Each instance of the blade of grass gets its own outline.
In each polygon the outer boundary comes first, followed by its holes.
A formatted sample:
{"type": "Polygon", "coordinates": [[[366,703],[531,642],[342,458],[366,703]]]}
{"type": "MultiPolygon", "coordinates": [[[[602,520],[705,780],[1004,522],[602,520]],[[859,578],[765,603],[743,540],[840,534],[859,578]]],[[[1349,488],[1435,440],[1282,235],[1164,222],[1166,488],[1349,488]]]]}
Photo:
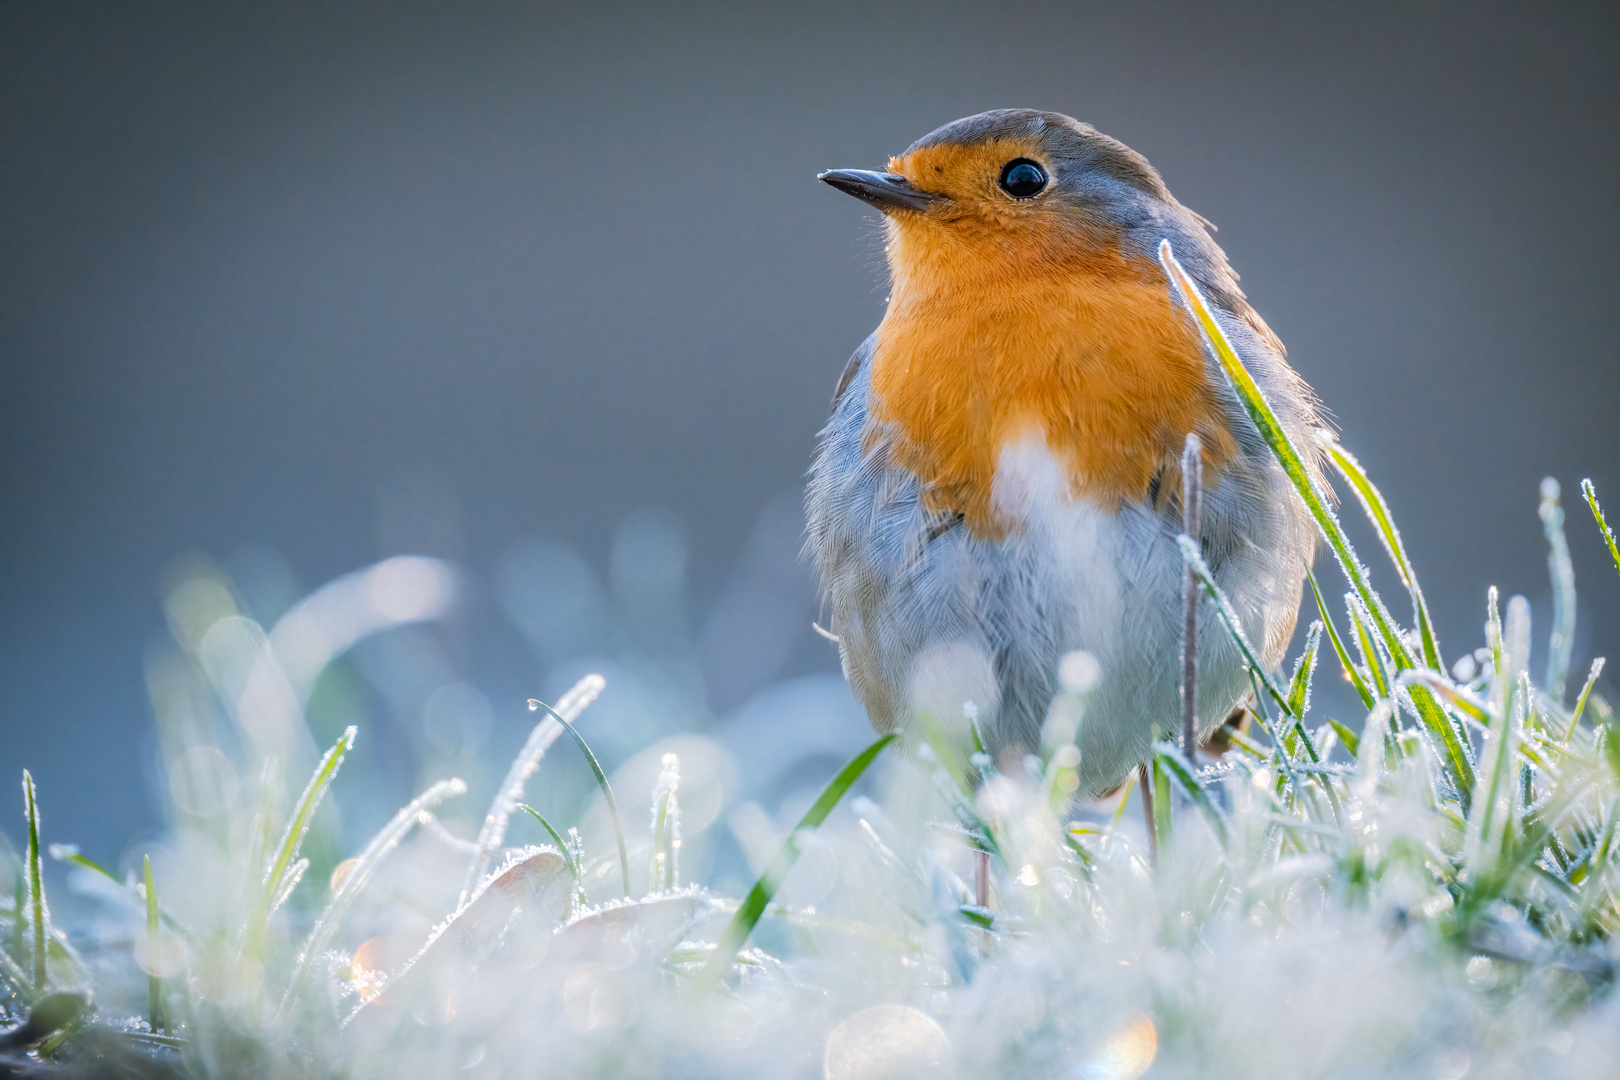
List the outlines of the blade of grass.
{"type": "MultiPolygon", "coordinates": [[[[1254,715],[1273,742],[1279,765],[1288,777],[1288,782],[1295,782],[1288,742],[1290,737],[1271,725],[1264,701],[1268,695],[1277,704],[1281,716],[1280,729],[1285,733],[1291,729],[1298,737],[1312,763],[1320,764],[1320,757],[1312,737],[1301,716],[1294,715],[1290,697],[1284,695],[1248,640],[1235,609],[1215,580],[1197,547],[1188,536],[1182,535],[1177,538],[1186,565],[1196,576],[1215,605],[1218,616],[1244,657],[1254,691],[1254,715]]],[[[1327,777],[1317,776],[1337,819],[1340,812],[1339,800],[1327,777]]],[[[1283,775],[1279,774],[1279,784],[1283,783],[1283,775]]]]}
{"type": "Polygon", "coordinates": [[[1349,483],[1378,532],[1403,584],[1410,592],[1414,610],[1414,619],[1419,630],[1424,661],[1431,669],[1442,670],[1442,663],[1426,602],[1386,502],[1357,459],[1325,431],[1319,440],[1334,467],[1349,483]]]}
{"type": "Polygon", "coordinates": [[[1185,534],[1177,537],[1186,567],[1197,576],[1210,600],[1214,602],[1217,614],[1242,654],[1249,668],[1266,692],[1284,713],[1288,713],[1289,701],[1265,667],[1243,630],[1239,617],[1205,563],[1198,545],[1185,534]]]}
{"type": "Polygon", "coordinates": [[[1354,593],[1346,593],[1345,597],[1346,607],[1355,635],[1354,640],[1361,654],[1365,669],[1373,680],[1374,688],[1380,698],[1389,696],[1391,681],[1385,668],[1384,659],[1367,626],[1367,620],[1362,617],[1363,607],[1358,604],[1354,593]]]}
{"type": "Polygon", "coordinates": [[[1349,754],[1353,757],[1357,756],[1359,751],[1359,736],[1340,722],[1329,717],[1327,722],[1343,744],[1349,754]]]}
{"type": "MultiPolygon", "coordinates": [[[[1284,694],[1270,673],[1266,671],[1257,653],[1246,637],[1235,609],[1217,583],[1197,548],[1186,535],[1177,537],[1186,564],[1197,576],[1216,608],[1218,615],[1245,659],[1255,688],[1255,715],[1274,742],[1282,766],[1292,778],[1291,754],[1284,742],[1290,729],[1295,733],[1313,764],[1320,764],[1320,758],[1314,740],[1300,715],[1293,713],[1291,696],[1284,694]],[[1270,727],[1262,696],[1270,696],[1278,706],[1281,717],[1277,730],[1270,727]]],[[[1327,777],[1316,776],[1337,818],[1340,810],[1339,800],[1327,777]]]]}
{"type": "Polygon", "coordinates": [[[1074,857],[1076,865],[1084,879],[1089,882],[1093,881],[1096,870],[1096,863],[1091,853],[1087,851],[1080,839],[1080,834],[1075,833],[1072,829],[1064,829],[1062,835],[1065,845],[1074,857]]]}
{"type": "MultiPolygon", "coordinates": [[[[989,852],[998,856],[1002,854],[993,829],[980,813],[973,797],[973,790],[966,777],[941,761],[932,744],[926,740],[919,748],[917,753],[937,791],[944,797],[957,817],[962,838],[976,850],[989,852]]],[[[924,715],[922,725],[924,732],[938,733],[924,715]]]]}
{"type": "MultiPolygon", "coordinates": [[[[514,758],[502,783],[488,810],[476,843],[476,851],[463,883],[461,898],[463,903],[478,885],[487,871],[496,851],[501,847],[511,815],[522,797],[527,780],[537,769],[546,752],[563,733],[562,727],[548,715],[535,726],[518,755],[514,758]]],[[[577,720],[605,688],[606,682],[600,674],[591,673],[583,677],[558,700],[556,710],[568,720],[577,720]]]]}
{"type": "Polygon", "coordinates": [[[1121,785],[1119,800],[1110,819],[1107,832],[1112,833],[1117,832],[1129,804],[1133,787],[1131,779],[1127,778],[1121,785]]]}
{"type": "Polygon", "coordinates": [[[1367,686],[1358,669],[1352,661],[1331,617],[1327,611],[1319,586],[1310,567],[1306,566],[1307,581],[1308,581],[1320,615],[1330,641],[1340,661],[1346,677],[1353,685],[1366,708],[1371,709],[1375,706],[1376,699],[1367,686]]]}
{"type": "Polygon", "coordinates": [[[1305,503],[1354,588],[1374,615],[1380,634],[1388,638],[1392,654],[1402,647],[1392,624],[1371,587],[1369,577],[1332,510],[1328,498],[1240,358],[1230,344],[1194,282],[1175,257],[1170,242],[1162,240],[1158,255],[1170,280],[1195,319],[1244,408],[1305,503]]]}
{"type": "Polygon", "coordinates": [[[1289,691],[1289,704],[1291,714],[1302,721],[1309,708],[1311,683],[1316,666],[1319,645],[1324,626],[1321,621],[1315,621],[1308,630],[1305,646],[1296,665],[1289,691]]]}
{"type": "Polygon", "coordinates": [[[622,821],[608,778],[588,744],[573,725],[554,709],[537,699],[530,699],[528,703],[531,710],[544,710],[571,735],[584,755],[603,794],[614,827],[618,850],[624,897],[630,898],[630,885],[627,849],[622,821]]]}
{"type": "Polygon", "coordinates": [[[165,1030],[164,1019],[162,978],[157,974],[160,943],[159,938],[159,909],[149,854],[144,859],[144,885],[146,916],[149,1006],[149,1023],[153,1033],[161,1033],[165,1030]]]}
{"type": "Polygon", "coordinates": [[[1508,841],[1513,819],[1510,794],[1514,771],[1518,724],[1512,713],[1529,700],[1527,693],[1513,695],[1514,709],[1503,708],[1493,715],[1481,765],[1482,775],[1482,790],[1469,815],[1464,860],[1475,878],[1487,878],[1494,872],[1503,844],[1508,841]]]}
{"type": "MultiPolygon", "coordinates": [[[[1279,726],[1285,732],[1290,722],[1295,723],[1309,744],[1309,735],[1291,714],[1289,701],[1264,666],[1243,630],[1237,613],[1213,577],[1198,548],[1189,537],[1182,535],[1177,538],[1186,565],[1195,575],[1214,604],[1218,617],[1244,658],[1254,694],[1252,713],[1273,744],[1273,749],[1279,768],[1278,783],[1293,782],[1292,759],[1284,736],[1271,722],[1264,700],[1268,696],[1274,701],[1284,722],[1279,726]]],[[[1315,755],[1314,745],[1308,745],[1314,761],[1315,755]]]]}
{"type": "Polygon", "coordinates": [[[32,932],[33,990],[36,995],[45,993],[47,985],[47,910],[44,892],[39,834],[40,815],[38,810],[36,786],[29,771],[25,769],[23,773],[23,787],[28,827],[27,870],[29,913],[32,932]]]}
{"type": "Polygon", "coordinates": [[[1269,760],[1272,755],[1271,751],[1252,738],[1236,728],[1227,728],[1224,737],[1230,740],[1232,745],[1260,760],[1269,760]]]}
{"type": "Polygon", "coordinates": [[[1404,688],[1419,682],[1446,700],[1461,713],[1488,728],[1491,722],[1491,709],[1467,690],[1443,676],[1433,672],[1413,670],[1402,674],[1396,685],[1404,688]]]}
{"type": "Polygon", "coordinates": [[[651,812],[653,841],[653,857],[649,877],[650,891],[675,889],[678,878],[677,858],[680,841],[680,812],[677,792],[679,781],[679,763],[676,755],[667,754],[662,757],[660,775],[654,789],[651,812]]]}
{"type": "Polygon", "coordinates": [[[923,711],[916,718],[916,724],[923,736],[927,747],[932,751],[938,770],[949,778],[963,797],[971,801],[978,781],[973,758],[984,753],[982,739],[976,721],[970,719],[970,737],[968,754],[964,756],[956,742],[945,732],[935,716],[931,712],[923,711]]]}
{"type": "Polygon", "coordinates": [[[266,910],[266,917],[273,914],[286,902],[301,880],[310,865],[310,861],[307,857],[300,859],[290,867],[283,877],[278,891],[271,897],[266,910]]]}
{"type": "Polygon", "coordinates": [[[1589,478],[1582,481],[1581,488],[1584,497],[1595,519],[1617,572],[1620,572],[1620,547],[1617,543],[1615,535],[1607,524],[1600,505],[1597,499],[1593,482],[1589,478]]]}
{"type": "Polygon", "coordinates": [[[277,846],[277,853],[266,871],[262,886],[263,895],[267,904],[282,891],[283,877],[294,860],[307,834],[314,814],[341,766],[346,753],[353,747],[357,730],[352,724],[347,728],[319,762],[297,803],[277,846]]]}
{"type": "Polygon", "coordinates": [[[799,841],[801,834],[820,826],[842,798],[888,745],[898,737],[894,732],[881,736],[843,767],[826,786],[783,843],[776,856],[756,882],[726,928],[714,953],[700,977],[700,985],[707,990],[719,984],[800,854],[799,841]]]}
{"type": "MultiPolygon", "coordinates": [[[[101,865],[83,855],[75,845],[53,843],[48,846],[48,852],[53,859],[66,862],[99,875],[123,890],[129,891],[131,887],[128,882],[117,877],[101,865]]],[[[168,912],[160,910],[160,916],[163,922],[171,930],[189,941],[194,938],[189,930],[168,912]]]]}
{"type": "Polygon", "coordinates": [[[548,820],[534,808],[524,803],[518,803],[516,808],[525,811],[538,821],[552,839],[564,861],[566,869],[576,882],[576,889],[583,888],[581,869],[575,859],[570,846],[548,820]]]}
{"type": "MultiPolygon", "coordinates": [[[[1159,248],[1160,260],[1173,285],[1193,316],[1244,408],[1301,497],[1363,605],[1368,610],[1378,633],[1400,670],[1418,666],[1397,632],[1394,622],[1371,585],[1369,573],[1357,557],[1324,492],[1219,325],[1194,282],[1175,257],[1168,239],[1159,248]]],[[[1447,766],[1464,807],[1468,805],[1475,777],[1439,704],[1423,689],[1410,695],[1421,720],[1446,746],[1447,766]]]]}
{"type": "Polygon", "coordinates": [[[1224,816],[1195,776],[1191,766],[1175,745],[1168,742],[1160,742],[1154,745],[1155,763],[1162,773],[1177,783],[1184,791],[1206,820],[1215,834],[1223,850],[1229,847],[1229,835],[1227,823],[1224,816]]]}
{"type": "Polygon", "coordinates": [[[1605,660],[1602,656],[1593,660],[1588,676],[1579,695],[1569,723],[1563,733],[1561,741],[1567,744],[1579,722],[1583,714],[1595,682],[1600,675],[1605,665],[1605,660]]]}
{"type": "Polygon", "coordinates": [[[1148,770],[1152,787],[1152,814],[1150,824],[1153,835],[1156,868],[1173,841],[1173,806],[1166,769],[1159,755],[1153,754],[1148,770]]]}
{"type": "Polygon", "coordinates": [[[466,793],[466,784],[457,777],[438,781],[400,810],[371,840],[356,858],[354,867],[344,878],[311,930],[295,961],[293,975],[281,1005],[283,1013],[309,977],[348,908],[365,888],[381,862],[402,840],[423,813],[449,798],[466,793]]]}
{"type": "Polygon", "coordinates": [[[1494,585],[1487,588],[1487,613],[1486,630],[1487,646],[1490,652],[1491,674],[1491,714],[1505,714],[1510,693],[1507,657],[1504,642],[1504,629],[1500,611],[1498,589],[1494,585]]]}
{"type": "Polygon", "coordinates": [[[1564,513],[1559,502],[1560,486],[1552,476],[1542,480],[1539,511],[1548,545],[1548,566],[1553,588],[1553,625],[1549,635],[1547,672],[1545,686],[1547,693],[1562,707],[1572,658],[1576,605],[1574,572],[1564,531],[1564,513]]]}

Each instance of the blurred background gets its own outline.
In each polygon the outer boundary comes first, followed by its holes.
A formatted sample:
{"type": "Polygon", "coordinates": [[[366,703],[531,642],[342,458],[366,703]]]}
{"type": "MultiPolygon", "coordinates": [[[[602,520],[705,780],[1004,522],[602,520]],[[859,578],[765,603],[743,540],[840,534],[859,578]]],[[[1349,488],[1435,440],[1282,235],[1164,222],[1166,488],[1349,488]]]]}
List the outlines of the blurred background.
{"type": "MultiPolygon", "coordinates": [[[[1588,475],[1620,510],[1616,288],[1620,11],[1611,5],[803,5],[4,4],[0,15],[0,779],[34,770],[50,840],[75,840],[103,861],[163,823],[152,783],[171,783],[181,811],[205,814],[237,780],[193,759],[182,783],[153,723],[183,724],[188,670],[236,693],[251,674],[230,668],[310,590],[393,555],[425,555],[335,587],[377,617],[303,692],[317,743],[358,722],[368,786],[362,838],[434,774],[467,777],[471,822],[534,722],[522,703],[602,669],[609,688],[581,725],[609,766],[656,776],[659,748],[680,744],[698,823],[705,782],[757,800],[824,776],[870,737],[827,644],[812,633],[814,586],[798,560],[801,478],[841,365],[881,316],[885,292],[875,214],[813,181],[825,167],[877,165],[941,123],[994,106],[1041,106],[1091,122],[1149,156],[1180,200],[1212,220],[1248,291],[1390,500],[1427,591],[1448,660],[1480,643],[1486,585],[1530,596],[1542,642],[1550,604],[1536,485],[1549,473],[1563,482],[1580,597],[1576,661],[1620,648],[1620,589],[1575,488],[1588,475]]],[[[536,804],[579,808],[590,779],[576,761],[549,770],[536,804]]],[[[1386,587],[1395,581],[1370,536],[1364,554],[1386,587]]],[[[15,795],[0,795],[5,832],[18,836],[15,795]]]]}

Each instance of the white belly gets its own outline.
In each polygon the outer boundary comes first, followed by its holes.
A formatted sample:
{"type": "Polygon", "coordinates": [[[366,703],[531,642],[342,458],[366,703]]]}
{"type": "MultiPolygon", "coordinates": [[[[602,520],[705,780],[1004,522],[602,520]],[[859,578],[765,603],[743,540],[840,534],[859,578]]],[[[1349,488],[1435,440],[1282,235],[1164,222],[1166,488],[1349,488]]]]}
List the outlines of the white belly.
{"type": "MultiPolygon", "coordinates": [[[[812,552],[819,562],[846,673],[877,728],[911,728],[923,717],[946,730],[962,728],[964,707],[978,714],[998,757],[1035,750],[1057,687],[1062,657],[1078,649],[1091,653],[1101,669],[1079,729],[1082,790],[1095,793],[1116,783],[1145,755],[1155,733],[1168,738],[1180,729],[1181,565],[1176,523],[1145,505],[1128,504],[1117,512],[1073,496],[1063,469],[1037,433],[1003,449],[993,483],[992,506],[1017,527],[1003,540],[974,537],[964,524],[939,532],[939,519],[924,507],[918,480],[890,461],[881,442],[865,444],[856,416],[836,416],[813,476],[809,502],[812,552]]],[[[1313,531],[1274,462],[1242,462],[1205,490],[1205,553],[1266,663],[1275,665],[1292,631],[1313,531]]],[[[1200,625],[1199,717],[1205,732],[1217,726],[1249,691],[1248,676],[1224,629],[1207,612],[1200,625]]]]}

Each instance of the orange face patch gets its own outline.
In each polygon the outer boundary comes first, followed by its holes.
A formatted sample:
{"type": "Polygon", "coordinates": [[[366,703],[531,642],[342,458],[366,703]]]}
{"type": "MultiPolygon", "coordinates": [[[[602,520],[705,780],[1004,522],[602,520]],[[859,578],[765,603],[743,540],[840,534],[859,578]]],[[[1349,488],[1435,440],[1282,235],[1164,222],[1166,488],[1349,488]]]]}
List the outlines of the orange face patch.
{"type": "Polygon", "coordinates": [[[936,267],[958,278],[1017,273],[1033,262],[1063,262],[1079,251],[1106,246],[1114,230],[1045,194],[1017,200],[1000,190],[998,182],[1005,165],[1019,158],[1037,161],[1051,174],[1054,168],[1037,139],[994,139],[970,146],[944,144],[921,149],[889,161],[887,170],[905,177],[914,188],[945,197],[925,212],[889,215],[891,266],[897,254],[912,271],[926,272],[936,267]]]}
{"type": "Polygon", "coordinates": [[[1172,299],[1158,265],[1125,256],[1112,229],[1053,199],[1012,200],[995,187],[1003,165],[1017,156],[1041,160],[1037,148],[1003,140],[971,147],[933,146],[889,163],[917,187],[948,197],[926,212],[890,214],[888,252],[894,286],[872,360],[873,420],[899,434],[891,450],[897,462],[921,477],[931,509],[961,514],[976,535],[998,538],[1020,528],[992,508],[991,490],[1002,449],[1037,432],[1067,472],[1072,495],[1115,510],[1127,500],[1146,500],[1156,474],[1164,491],[1176,491],[1180,449],[1189,430],[1201,434],[1209,468],[1216,470],[1236,452],[1206,375],[1200,336],[1172,299]]]}

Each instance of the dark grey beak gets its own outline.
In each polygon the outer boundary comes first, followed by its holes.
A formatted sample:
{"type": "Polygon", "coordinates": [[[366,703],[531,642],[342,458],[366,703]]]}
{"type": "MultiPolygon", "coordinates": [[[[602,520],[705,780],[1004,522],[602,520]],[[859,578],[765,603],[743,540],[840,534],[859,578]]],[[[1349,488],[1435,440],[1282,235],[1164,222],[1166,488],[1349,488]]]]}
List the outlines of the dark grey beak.
{"type": "Polygon", "coordinates": [[[820,173],[817,179],[839,190],[868,202],[883,210],[902,209],[924,212],[939,196],[913,188],[905,178],[898,175],[858,169],[838,169],[820,173]]]}

